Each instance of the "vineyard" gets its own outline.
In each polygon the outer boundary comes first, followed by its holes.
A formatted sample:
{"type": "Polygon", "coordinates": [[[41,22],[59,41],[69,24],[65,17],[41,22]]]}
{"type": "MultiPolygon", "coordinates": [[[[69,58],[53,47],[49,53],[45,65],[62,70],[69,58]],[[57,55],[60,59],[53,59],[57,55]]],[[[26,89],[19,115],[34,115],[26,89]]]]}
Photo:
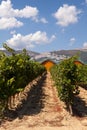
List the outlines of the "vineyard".
{"type": "Polygon", "coordinates": [[[45,68],[38,63],[30,60],[30,58],[27,54],[25,48],[21,54],[15,54],[14,51],[5,44],[4,46],[7,50],[11,52],[12,55],[11,56],[7,56],[3,53],[0,54],[0,108],[1,114],[2,114],[4,110],[9,108],[9,105],[11,108],[11,100],[13,99],[14,102],[15,96],[17,93],[20,94],[20,92],[24,90],[25,86],[30,82],[32,81],[37,77],[41,75],[46,71],[45,68]]]}
{"type": "MultiPolygon", "coordinates": [[[[5,124],[6,130],[14,129],[12,127],[17,125],[18,123],[22,125],[25,124],[25,119],[29,127],[38,126],[38,125],[43,126],[47,125],[52,126],[61,126],[66,125],[65,120],[69,121],[70,120],[72,123],[73,117],[72,115],[76,114],[76,111],[79,107],[77,106],[84,107],[84,108],[81,113],[80,113],[78,109],[77,113],[81,114],[77,114],[83,117],[87,117],[87,106],[82,104],[83,102],[80,103],[79,95],[83,93],[87,94],[87,65],[79,64],[74,64],[76,63],[74,62],[78,60],[78,56],[74,56],[70,58],[60,62],[60,63],[51,67],[50,72],[46,71],[46,68],[40,64],[34,61],[30,60],[30,58],[27,53],[25,49],[23,49],[22,53],[18,54],[15,54],[15,51],[9,47],[5,44],[4,45],[5,49],[9,51],[12,54],[9,56],[5,55],[5,53],[0,52],[0,118],[8,120],[8,119],[13,121],[13,125],[8,128],[8,122],[6,126],[5,124]],[[22,124],[17,120],[15,121],[13,120],[17,118],[24,122],[22,124]],[[69,119],[65,119],[70,115],[71,115],[69,119]],[[19,102],[16,102],[18,98],[19,102]],[[6,112],[9,112],[7,115],[6,114],[6,112]],[[85,91],[83,90],[85,87],[85,91]],[[20,100],[20,96],[21,94],[21,98],[20,100]],[[10,113],[10,111],[14,113],[10,113]]],[[[74,120],[78,123],[77,119],[75,117],[74,120]]],[[[85,102],[87,99],[86,97],[85,102]]]]}
{"type": "Polygon", "coordinates": [[[77,56],[73,56],[75,57],[72,57],[68,59],[63,61],[59,64],[55,66],[52,68],[51,69],[51,73],[52,77],[55,82],[55,85],[57,89],[58,93],[58,95],[62,101],[64,101],[66,105],[68,111],[73,115],[73,111],[72,108],[74,104],[74,100],[77,94],[78,95],[80,93],[79,86],[83,86],[82,85],[86,86],[87,82],[87,65],[78,64],[74,64],[76,63],[75,61],[77,60],[77,56]]]}

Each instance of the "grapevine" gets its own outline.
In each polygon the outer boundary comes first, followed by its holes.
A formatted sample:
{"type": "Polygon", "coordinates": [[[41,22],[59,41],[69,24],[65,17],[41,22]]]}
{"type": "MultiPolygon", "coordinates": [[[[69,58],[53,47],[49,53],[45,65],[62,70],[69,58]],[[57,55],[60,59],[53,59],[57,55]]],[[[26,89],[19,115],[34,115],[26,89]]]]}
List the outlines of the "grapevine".
{"type": "Polygon", "coordinates": [[[74,61],[77,60],[77,56],[74,56],[68,59],[64,60],[57,65],[53,66],[50,71],[53,79],[55,82],[55,86],[56,86],[58,91],[58,95],[62,101],[64,101],[66,105],[68,110],[69,110],[71,114],[73,114],[72,110],[72,106],[74,102],[74,96],[78,95],[80,91],[79,90],[79,85],[82,83],[87,83],[87,65],[76,65],[74,61]]]}
{"type": "Polygon", "coordinates": [[[12,55],[8,56],[4,53],[2,52],[0,52],[0,106],[1,110],[3,105],[4,109],[3,110],[8,108],[9,100],[9,99],[17,93],[21,92],[22,91],[23,91],[27,84],[43,73],[45,70],[45,68],[43,66],[36,62],[30,60],[30,55],[29,57],[26,51],[26,49],[23,49],[22,53],[18,54],[15,54],[15,51],[9,47],[5,44],[4,46],[11,54],[12,55]]]}

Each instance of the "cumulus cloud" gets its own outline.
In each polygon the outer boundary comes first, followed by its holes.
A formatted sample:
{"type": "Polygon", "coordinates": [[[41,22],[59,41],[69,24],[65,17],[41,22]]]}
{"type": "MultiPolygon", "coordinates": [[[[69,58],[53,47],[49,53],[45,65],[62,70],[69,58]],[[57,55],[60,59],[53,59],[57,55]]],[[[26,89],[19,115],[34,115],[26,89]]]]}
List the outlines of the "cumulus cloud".
{"type": "Polygon", "coordinates": [[[39,11],[38,11],[36,7],[26,6],[25,7],[25,8],[18,10],[20,9],[15,9],[12,7],[11,0],[6,0],[8,1],[2,1],[0,5],[0,12],[3,12],[1,13],[0,13],[0,17],[22,17],[26,18],[35,17],[37,16],[39,11]]]}
{"type": "Polygon", "coordinates": [[[87,49],[87,42],[84,42],[83,44],[83,48],[86,49],[87,49]]]}
{"type": "Polygon", "coordinates": [[[78,22],[78,14],[82,13],[81,12],[81,10],[79,10],[75,7],[77,6],[72,5],[70,6],[66,4],[64,4],[62,8],[61,6],[53,15],[57,20],[57,24],[63,26],[68,26],[69,24],[73,24],[77,22],[78,22]]]}
{"type": "Polygon", "coordinates": [[[23,23],[19,21],[15,18],[13,17],[8,18],[2,17],[4,18],[0,18],[0,29],[9,29],[15,27],[19,27],[23,25],[23,23]]]}
{"type": "Polygon", "coordinates": [[[46,33],[46,32],[37,31],[37,32],[29,34],[24,36],[25,35],[18,34],[12,35],[14,36],[10,39],[9,39],[6,41],[7,45],[15,49],[23,49],[24,48],[29,49],[39,44],[44,44],[52,42],[55,38],[55,35],[52,35],[49,39],[48,37],[46,33]]]}
{"type": "MultiPolygon", "coordinates": [[[[11,0],[7,0],[5,1],[3,0],[0,5],[0,13],[1,11],[0,16],[0,29],[6,29],[10,28],[23,26],[23,23],[16,18],[29,18],[35,21],[38,21],[38,15],[39,13],[38,9],[36,7],[26,6],[22,9],[14,9],[12,5],[11,0]]],[[[47,22],[45,18],[42,18],[42,20],[39,20],[40,21],[44,23],[46,23],[47,22]]]]}

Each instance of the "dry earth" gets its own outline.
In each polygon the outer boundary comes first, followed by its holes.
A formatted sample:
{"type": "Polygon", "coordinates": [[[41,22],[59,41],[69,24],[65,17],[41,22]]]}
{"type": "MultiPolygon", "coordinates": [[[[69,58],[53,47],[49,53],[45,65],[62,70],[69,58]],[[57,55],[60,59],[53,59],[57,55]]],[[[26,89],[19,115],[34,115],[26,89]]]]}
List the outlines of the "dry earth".
{"type": "Polygon", "coordinates": [[[62,130],[87,130],[87,92],[86,88],[80,88],[80,94],[76,99],[76,101],[74,111],[75,116],[70,116],[70,115],[66,110],[63,102],[60,101],[57,95],[57,93],[56,89],[53,85],[53,81],[52,81],[50,73],[48,72],[38,83],[32,86],[27,94],[28,95],[26,101],[23,102],[23,105],[14,111],[9,111],[8,115],[7,120],[2,123],[0,127],[0,130],[42,130],[57,130],[55,129],[62,130]]]}

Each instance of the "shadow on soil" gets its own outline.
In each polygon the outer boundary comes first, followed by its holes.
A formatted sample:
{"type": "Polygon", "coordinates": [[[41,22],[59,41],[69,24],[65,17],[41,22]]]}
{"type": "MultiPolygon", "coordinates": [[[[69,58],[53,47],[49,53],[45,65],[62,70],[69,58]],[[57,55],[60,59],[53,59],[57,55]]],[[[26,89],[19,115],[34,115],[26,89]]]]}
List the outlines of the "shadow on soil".
{"type": "Polygon", "coordinates": [[[87,90],[87,84],[81,84],[80,86],[86,90],[87,90]]]}
{"type": "Polygon", "coordinates": [[[73,113],[74,116],[81,117],[87,117],[87,105],[84,100],[85,99],[83,99],[78,96],[77,96],[75,97],[74,98],[74,103],[72,107],[73,113]]]}
{"type": "Polygon", "coordinates": [[[40,112],[44,106],[44,102],[43,100],[45,97],[43,90],[43,87],[46,79],[46,75],[44,75],[37,83],[37,84],[32,86],[29,92],[27,93],[28,95],[26,100],[22,100],[22,102],[21,106],[18,107],[15,111],[11,110],[9,110],[5,113],[5,117],[9,120],[11,121],[17,118],[18,117],[20,119],[22,119],[24,115],[29,115],[27,116],[31,115],[31,116],[36,114],[40,113],[40,112]]]}

